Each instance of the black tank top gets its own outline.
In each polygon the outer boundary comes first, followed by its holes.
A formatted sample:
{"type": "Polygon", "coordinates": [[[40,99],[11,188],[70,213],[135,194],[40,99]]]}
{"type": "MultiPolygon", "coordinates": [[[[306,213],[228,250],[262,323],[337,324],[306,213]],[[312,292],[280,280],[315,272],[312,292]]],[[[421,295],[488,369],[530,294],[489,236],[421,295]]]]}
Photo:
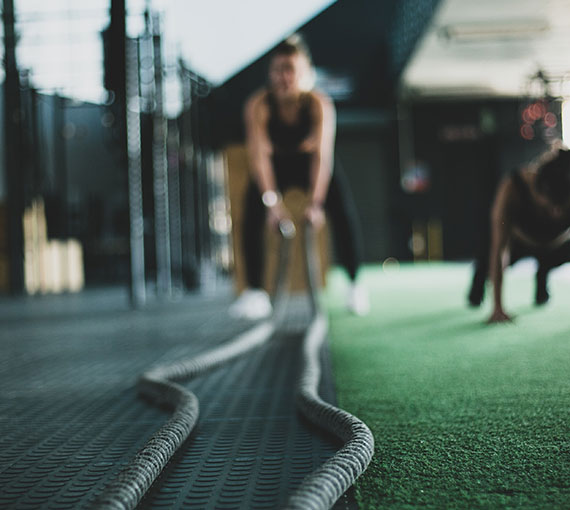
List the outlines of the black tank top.
{"type": "Polygon", "coordinates": [[[559,219],[554,219],[548,215],[536,204],[532,197],[528,184],[521,175],[520,171],[515,171],[511,176],[511,180],[516,190],[519,198],[518,203],[513,212],[513,220],[517,227],[530,238],[540,244],[547,244],[555,239],[570,227],[570,217],[563,217],[559,219]]]}
{"type": "Polygon", "coordinates": [[[284,122],[280,115],[277,102],[272,92],[267,92],[267,101],[269,108],[268,130],[269,136],[274,148],[274,153],[279,154],[286,154],[299,153],[299,146],[309,135],[311,131],[313,122],[310,109],[311,105],[311,96],[307,94],[302,96],[300,100],[301,104],[296,120],[292,123],[284,122]]]}

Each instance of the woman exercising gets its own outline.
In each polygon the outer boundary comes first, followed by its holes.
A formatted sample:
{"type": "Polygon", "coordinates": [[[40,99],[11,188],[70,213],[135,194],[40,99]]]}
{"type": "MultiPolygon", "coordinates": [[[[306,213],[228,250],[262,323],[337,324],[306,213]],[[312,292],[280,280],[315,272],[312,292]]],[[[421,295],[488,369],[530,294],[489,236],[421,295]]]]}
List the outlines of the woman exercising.
{"type": "Polygon", "coordinates": [[[347,303],[350,310],[359,315],[366,314],[369,308],[368,297],[363,288],[355,283],[360,261],[361,243],[356,210],[340,167],[334,160],[334,149],[336,125],[335,109],[332,102],[326,95],[311,88],[312,67],[309,51],[299,36],[292,36],[275,49],[269,63],[269,85],[253,94],[245,105],[246,144],[253,177],[246,194],[243,244],[248,287],[230,307],[230,313],[235,317],[258,319],[268,316],[272,310],[269,296],[262,289],[263,259],[263,229],[265,222],[275,229],[282,220],[290,217],[282,201],[282,193],[292,186],[308,190],[310,202],[305,211],[306,220],[318,228],[324,224],[326,212],[333,228],[336,252],[352,281],[347,303]]]}
{"type": "Polygon", "coordinates": [[[570,260],[570,151],[559,149],[543,156],[537,165],[514,173],[504,180],[499,186],[491,213],[491,237],[489,258],[478,261],[469,297],[470,304],[479,306],[483,298],[485,281],[488,273],[493,284],[494,307],[488,323],[510,321],[511,317],[504,311],[502,302],[503,270],[506,265],[511,264],[524,257],[535,257],[538,262],[535,300],[538,305],[548,301],[547,279],[549,270],[570,260]]]}

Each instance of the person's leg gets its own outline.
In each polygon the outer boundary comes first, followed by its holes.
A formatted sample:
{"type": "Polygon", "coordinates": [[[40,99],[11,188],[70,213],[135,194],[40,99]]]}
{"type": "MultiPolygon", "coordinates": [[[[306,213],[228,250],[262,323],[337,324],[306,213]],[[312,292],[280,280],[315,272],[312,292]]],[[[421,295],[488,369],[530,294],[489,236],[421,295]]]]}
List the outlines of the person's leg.
{"type": "MultiPolygon", "coordinates": [[[[475,262],[475,268],[471,286],[468,298],[470,305],[476,307],[480,305],[483,300],[485,291],[485,284],[489,275],[489,266],[490,232],[488,231],[482,238],[482,244],[479,250],[477,258],[475,262]]],[[[513,239],[508,246],[508,266],[512,265],[523,258],[528,257],[536,257],[535,253],[525,245],[513,239]]]]}
{"type": "Polygon", "coordinates": [[[362,258],[362,237],[360,224],[355,204],[349,189],[347,180],[340,165],[336,164],[331,179],[326,200],[324,206],[332,227],[335,250],[340,263],[346,270],[351,280],[355,281],[362,258]]]}
{"type": "Polygon", "coordinates": [[[549,300],[550,296],[548,290],[548,273],[550,269],[545,265],[544,266],[539,258],[538,263],[538,268],[536,273],[535,294],[535,305],[541,305],[546,304],[549,300]]]}
{"type": "Polygon", "coordinates": [[[248,287],[258,289],[262,287],[262,280],[264,260],[263,239],[263,233],[266,216],[266,211],[261,199],[258,189],[255,183],[251,182],[246,193],[244,216],[242,227],[242,237],[246,279],[248,287]]]}
{"type": "Polygon", "coordinates": [[[547,303],[550,296],[548,290],[548,274],[552,269],[570,261],[570,242],[567,242],[558,247],[537,257],[538,265],[536,276],[535,303],[541,305],[547,303]]]}
{"type": "Polygon", "coordinates": [[[368,296],[364,288],[356,283],[357,275],[362,259],[362,235],[357,210],[350,191],[347,180],[340,165],[336,164],[332,175],[326,200],[324,206],[332,228],[335,251],[340,264],[345,268],[351,281],[347,302],[348,308],[357,315],[365,315],[369,310],[369,303],[368,296]]]}
{"type": "Polygon", "coordinates": [[[483,300],[485,292],[485,284],[488,278],[489,266],[489,233],[488,230],[482,237],[482,241],[475,261],[472,281],[468,297],[469,305],[476,307],[480,306],[483,300]]]}
{"type": "Polygon", "coordinates": [[[524,258],[532,258],[536,259],[538,266],[535,279],[536,284],[535,289],[535,304],[540,305],[545,304],[549,299],[549,294],[547,288],[547,281],[548,273],[553,266],[560,265],[556,263],[556,259],[560,254],[557,250],[550,252],[527,246],[520,242],[514,241],[511,244],[509,265],[512,265],[524,258]]]}
{"type": "Polygon", "coordinates": [[[231,316],[235,318],[243,318],[252,320],[264,318],[271,314],[272,308],[268,294],[262,289],[263,267],[264,258],[263,241],[264,226],[266,215],[266,211],[261,199],[257,186],[252,181],[246,193],[242,237],[242,248],[244,259],[246,283],[247,287],[237,300],[232,304],[229,310],[231,316]]]}

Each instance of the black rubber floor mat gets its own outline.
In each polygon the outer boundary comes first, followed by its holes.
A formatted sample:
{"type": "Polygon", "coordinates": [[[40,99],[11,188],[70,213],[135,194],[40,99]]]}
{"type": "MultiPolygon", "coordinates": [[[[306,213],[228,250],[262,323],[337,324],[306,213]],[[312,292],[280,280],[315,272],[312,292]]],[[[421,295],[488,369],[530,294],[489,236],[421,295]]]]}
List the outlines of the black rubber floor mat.
{"type": "Polygon", "coordinates": [[[320,436],[297,416],[294,400],[295,387],[299,366],[301,337],[297,336],[279,336],[271,344],[223,369],[218,370],[205,380],[189,385],[201,401],[201,417],[194,433],[151,490],[140,506],[145,509],[159,507],[199,509],[207,508],[272,509],[281,507],[286,503],[288,495],[298,486],[303,478],[333,454],[338,447],[334,442],[320,436]]]}
{"type": "MultiPolygon", "coordinates": [[[[137,376],[153,364],[195,355],[234,336],[249,325],[230,321],[225,314],[229,296],[207,300],[197,296],[172,304],[157,304],[137,313],[129,310],[121,293],[100,291],[94,294],[33,301],[9,302],[0,337],[2,353],[0,364],[0,508],[21,509],[84,509],[164,422],[169,413],[146,403],[135,394],[137,376]]],[[[200,398],[201,414],[198,426],[141,503],[140,508],[279,508],[305,475],[329,458],[338,447],[333,440],[317,433],[297,415],[294,405],[295,378],[298,371],[301,325],[308,315],[303,300],[292,303],[288,325],[270,344],[249,355],[187,384],[200,398]]],[[[333,401],[334,393],[329,370],[323,370],[323,398],[333,401]]]]}

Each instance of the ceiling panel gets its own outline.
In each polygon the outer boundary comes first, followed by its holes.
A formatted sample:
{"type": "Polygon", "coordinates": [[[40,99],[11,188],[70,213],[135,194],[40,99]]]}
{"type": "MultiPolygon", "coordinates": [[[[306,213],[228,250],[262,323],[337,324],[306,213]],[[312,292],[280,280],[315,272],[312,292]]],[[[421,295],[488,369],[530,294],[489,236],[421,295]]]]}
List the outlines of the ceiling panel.
{"type": "Polygon", "coordinates": [[[430,26],[403,74],[402,90],[421,95],[517,96],[540,93],[544,88],[540,79],[533,78],[540,70],[547,77],[549,90],[555,96],[570,96],[570,0],[479,0],[443,0],[430,26]]]}

